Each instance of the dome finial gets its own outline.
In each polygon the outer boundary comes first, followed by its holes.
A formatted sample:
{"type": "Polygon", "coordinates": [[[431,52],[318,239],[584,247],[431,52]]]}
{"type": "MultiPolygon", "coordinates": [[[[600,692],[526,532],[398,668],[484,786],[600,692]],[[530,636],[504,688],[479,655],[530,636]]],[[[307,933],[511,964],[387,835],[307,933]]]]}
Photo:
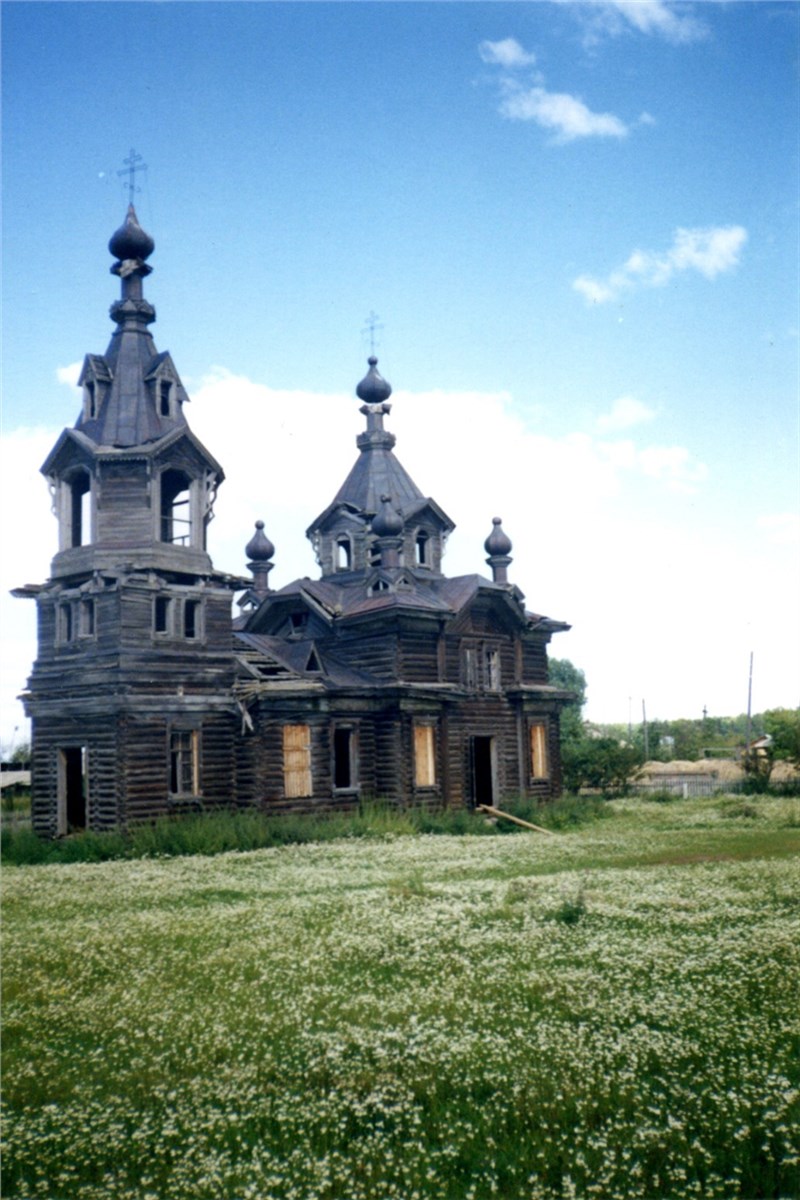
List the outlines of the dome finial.
{"type": "Polygon", "coordinates": [[[128,206],[125,220],[123,224],[112,236],[109,242],[109,251],[118,260],[123,262],[132,260],[142,263],[151,255],[155,247],[154,239],[143,230],[139,223],[132,200],[128,206]]]}
{"type": "Polygon", "coordinates": [[[493,574],[493,582],[507,584],[507,569],[511,562],[510,553],[512,549],[512,542],[502,528],[502,521],[499,516],[492,519],[493,529],[485,541],[484,547],[488,555],[487,564],[491,566],[493,574]]]}
{"type": "Polygon", "coordinates": [[[270,590],[268,579],[269,574],[274,564],[270,561],[275,552],[275,548],[273,544],[264,532],[264,524],[263,520],[256,520],[255,525],[255,533],[245,547],[245,552],[249,559],[248,567],[253,575],[253,591],[258,598],[267,595],[270,590]]]}
{"type": "Polygon", "coordinates": [[[356,388],[356,394],[365,404],[376,404],[384,402],[392,395],[392,387],[381,375],[377,369],[378,358],[372,353],[368,359],[369,370],[365,377],[359,382],[356,388]]]}

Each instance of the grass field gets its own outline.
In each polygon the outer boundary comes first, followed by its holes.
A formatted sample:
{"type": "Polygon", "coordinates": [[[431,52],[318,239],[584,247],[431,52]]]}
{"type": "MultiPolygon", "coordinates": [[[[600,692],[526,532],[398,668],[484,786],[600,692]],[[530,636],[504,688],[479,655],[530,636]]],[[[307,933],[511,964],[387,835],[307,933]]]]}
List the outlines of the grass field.
{"type": "Polygon", "coordinates": [[[611,817],[554,837],[400,837],[291,846],[218,856],[7,868],[4,872],[4,1196],[53,1200],[467,1200],[560,1197],[797,1197],[800,1188],[800,802],[714,798],[665,804],[618,800],[611,817]]]}

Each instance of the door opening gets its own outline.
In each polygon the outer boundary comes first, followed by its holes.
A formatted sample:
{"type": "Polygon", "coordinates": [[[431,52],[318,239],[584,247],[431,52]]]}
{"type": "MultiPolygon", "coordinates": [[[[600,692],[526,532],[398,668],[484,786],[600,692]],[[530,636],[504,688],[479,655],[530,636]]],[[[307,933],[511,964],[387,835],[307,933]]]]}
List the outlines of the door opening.
{"type": "Polygon", "coordinates": [[[472,778],[473,805],[483,804],[493,806],[495,801],[494,737],[489,736],[474,736],[471,740],[472,778]]]}
{"type": "Polygon", "coordinates": [[[61,835],[87,828],[88,785],[87,772],[87,746],[74,746],[61,748],[59,753],[58,831],[61,835]]]}

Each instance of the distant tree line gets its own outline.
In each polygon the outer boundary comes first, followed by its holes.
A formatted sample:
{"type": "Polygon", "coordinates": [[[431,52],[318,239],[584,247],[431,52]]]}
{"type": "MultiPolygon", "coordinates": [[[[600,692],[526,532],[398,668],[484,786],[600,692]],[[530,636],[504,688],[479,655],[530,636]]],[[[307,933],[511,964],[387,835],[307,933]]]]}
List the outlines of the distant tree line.
{"type": "MultiPolygon", "coordinates": [[[[646,742],[648,759],[657,761],[682,760],[695,761],[706,756],[741,758],[745,769],[768,776],[775,761],[790,761],[800,767],[800,709],[777,708],[753,715],[750,721],[750,741],[769,735],[771,742],[758,756],[745,754],[748,735],[748,719],[746,714],[730,717],[705,716],[699,719],[653,720],[647,723],[646,742]]],[[[641,723],[631,726],[621,723],[598,726],[588,724],[583,718],[587,684],[584,672],[565,659],[550,659],[550,681],[557,686],[572,691],[576,699],[563,710],[561,721],[562,768],[565,790],[576,791],[583,787],[597,788],[605,792],[624,791],[634,773],[645,760],[645,729],[641,723]]]]}

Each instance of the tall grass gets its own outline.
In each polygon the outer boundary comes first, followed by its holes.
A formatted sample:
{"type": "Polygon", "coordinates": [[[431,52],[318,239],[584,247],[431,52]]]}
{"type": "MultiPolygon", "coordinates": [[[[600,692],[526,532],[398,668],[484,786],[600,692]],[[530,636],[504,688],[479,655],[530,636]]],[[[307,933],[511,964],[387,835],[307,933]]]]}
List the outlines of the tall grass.
{"type": "MultiPolygon", "coordinates": [[[[256,809],[217,810],[132,825],[127,829],[104,832],[85,831],[57,840],[42,839],[28,828],[4,828],[2,834],[2,858],[8,864],[26,865],[83,862],[192,855],[213,855],[230,851],[245,851],[287,845],[355,838],[386,838],[420,834],[489,836],[518,833],[520,828],[506,821],[492,822],[473,810],[442,810],[402,809],[384,802],[364,803],[358,812],[311,815],[271,815],[256,809]]],[[[509,812],[554,830],[580,826],[604,814],[603,803],[593,798],[566,797],[547,805],[525,802],[509,804],[509,812]]]]}

